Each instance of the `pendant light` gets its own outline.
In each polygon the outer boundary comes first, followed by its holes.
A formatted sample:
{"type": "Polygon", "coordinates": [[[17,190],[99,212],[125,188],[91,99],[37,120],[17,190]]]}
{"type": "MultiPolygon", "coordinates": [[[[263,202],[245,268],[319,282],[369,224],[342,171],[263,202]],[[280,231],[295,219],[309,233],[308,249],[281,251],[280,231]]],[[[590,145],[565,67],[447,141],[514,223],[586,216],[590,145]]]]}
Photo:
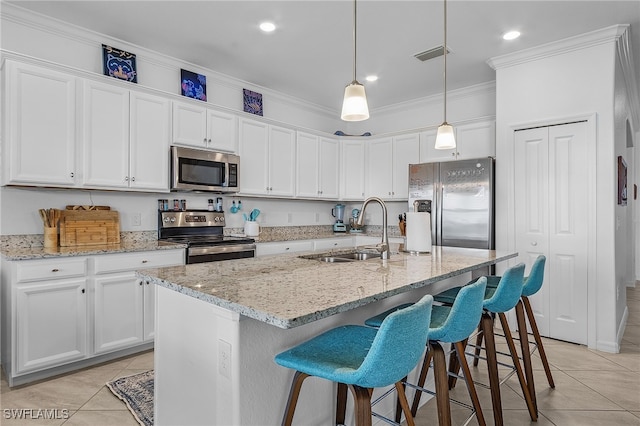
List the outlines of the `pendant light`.
{"type": "Polygon", "coordinates": [[[454,131],[453,127],[446,122],[447,100],[447,75],[446,77],[447,69],[447,11],[446,0],[444,0],[444,122],[438,127],[435,145],[435,149],[454,149],[456,146],[454,131]]]}
{"type": "Polygon", "coordinates": [[[341,119],[345,121],[362,121],[369,118],[369,113],[364,86],[356,80],[357,26],[357,11],[356,0],[354,0],[353,45],[353,81],[345,88],[344,97],[341,115],[341,119]]]}

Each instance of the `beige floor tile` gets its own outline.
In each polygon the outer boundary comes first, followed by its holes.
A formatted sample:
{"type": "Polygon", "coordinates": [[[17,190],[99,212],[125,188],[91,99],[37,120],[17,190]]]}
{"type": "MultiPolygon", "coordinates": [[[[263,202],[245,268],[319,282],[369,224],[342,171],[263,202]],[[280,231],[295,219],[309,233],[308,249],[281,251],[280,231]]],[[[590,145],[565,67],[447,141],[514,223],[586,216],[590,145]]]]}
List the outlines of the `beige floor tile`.
{"type": "Polygon", "coordinates": [[[578,410],[574,411],[564,410],[549,410],[544,412],[544,416],[548,417],[555,425],[570,426],[601,426],[605,425],[626,426],[638,426],[640,423],[640,419],[634,416],[633,414],[626,411],[594,411],[578,410]]]}
{"type": "Polygon", "coordinates": [[[631,325],[627,324],[623,337],[623,342],[627,342],[638,345],[640,344],[640,325],[631,325]]]}
{"type": "Polygon", "coordinates": [[[631,413],[637,417],[640,418],[640,411],[632,411],[631,413]]]}
{"type": "Polygon", "coordinates": [[[622,343],[620,353],[614,354],[600,352],[600,355],[609,360],[631,371],[640,372],[640,345],[636,345],[628,343],[622,343]]]}
{"type": "Polygon", "coordinates": [[[624,409],[629,410],[640,410],[640,373],[632,372],[594,371],[566,371],[567,374],[615,403],[624,409]]]}
{"type": "Polygon", "coordinates": [[[79,409],[81,411],[110,410],[128,410],[123,401],[118,398],[105,386],[104,386],[87,402],[79,409]]]}
{"type": "Polygon", "coordinates": [[[131,359],[127,366],[123,368],[129,370],[142,370],[146,371],[150,370],[154,368],[154,351],[147,351],[147,352],[140,354],[135,357],[131,359]]]}
{"type": "Polygon", "coordinates": [[[604,370],[622,370],[625,368],[603,357],[603,352],[590,350],[585,346],[574,344],[566,343],[561,345],[554,345],[552,350],[547,348],[547,357],[550,364],[560,370],[593,370],[597,371],[604,370]]]}
{"type": "Polygon", "coordinates": [[[68,426],[98,426],[108,426],[112,425],[117,426],[139,426],[138,422],[134,418],[129,411],[119,411],[103,410],[101,411],[78,411],[63,425],[68,426]]]}
{"type": "Polygon", "coordinates": [[[17,412],[13,411],[7,412],[3,411],[0,423],[4,426],[52,426],[63,425],[74,413],[74,411],[49,411],[49,418],[47,419],[38,416],[34,409],[31,413],[27,412],[17,412]]]}

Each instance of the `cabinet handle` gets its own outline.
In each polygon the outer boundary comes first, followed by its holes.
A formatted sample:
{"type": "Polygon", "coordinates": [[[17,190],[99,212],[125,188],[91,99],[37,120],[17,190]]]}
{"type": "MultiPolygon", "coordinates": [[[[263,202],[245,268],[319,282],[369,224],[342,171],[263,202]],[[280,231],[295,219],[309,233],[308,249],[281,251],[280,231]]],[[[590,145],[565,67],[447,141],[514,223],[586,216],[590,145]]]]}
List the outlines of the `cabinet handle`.
{"type": "Polygon", "coordinates": [[[125,176],[125,181],[129,181],[129,177],[127,176],[125,176]]]}
{"type": "Polygon", "coordinates": [[[533,246],[537,246],[537,242],[533,241],[535,242],[531,242],[532,247],[533,246]]]}
{"type": "Polygon", "coordinates": [[[70,175],[71,178],[74,178],[74,172],[71,172],[70,175]]]}
{"type": "Polygon", "coordinates": [[[141,264],[142,263],[145,264],[143,263],[148,263],[148,260],[142,260],[141,264]]]}
{"type": "Polygon", "coordinates": [[[59,272],[59,269],[57,268],[53,268],[51,272],[55,272],[53,273],[58,272],[59,272]]]}
{"type": "Polygon", "coordinates": [[[203,141],[206,146],[207,140],[206,136],[203,140],[203,141]]]}
{"type": "Polygon", "coordinates": [[[81,290],[82,294],[85,294],[85,289],[84,288],[81,290]]]}
{"type": "Polygon", "coordinates": [[[211,144],[212,143],[211,139],[208,139],[208,143],[211,144]]]}
{"type": "Polygon", "coordinates": [[[149,281],[145,281],[145,284],[148,285],[151,283],[149,281]]]}
{"type": "Polygon", "coordinates": [[[135,182],[135,177],[133,177],[131,178],[132,182],[135,182]]]}
{"type": "Polygon", "coordinates": [[[287,247],[286,246],[285,251],[287,251],[291,248],[287,247]]]}
{"type": "Polygon", "coordinates": [[[454,156],[455,158],[456,153],[454,152],[452,152],[452,156],[454,156]]]}

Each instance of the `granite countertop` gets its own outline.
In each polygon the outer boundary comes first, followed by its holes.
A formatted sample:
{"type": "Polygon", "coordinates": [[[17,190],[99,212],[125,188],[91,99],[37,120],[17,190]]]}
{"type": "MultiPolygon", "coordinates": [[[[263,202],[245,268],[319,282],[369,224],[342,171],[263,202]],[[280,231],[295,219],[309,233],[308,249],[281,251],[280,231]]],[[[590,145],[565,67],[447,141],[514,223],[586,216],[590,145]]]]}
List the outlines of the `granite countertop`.
{"type": "Polygon", "coordinates": [[[2,247],[0,254],[4,259],[12,261],[29,260],[58,257],[86,256],[91,255],[148,251],[186,248],[186,244],[180,244],[160,242],[156,240],[146,240],[142,241],[123,241],[119,244],[92,245],[81,247],[67,247],[45,248],[41,246],[22,247],[20,246],[2,247]]]}
{"type": "MultiPolygon", "coordinates": [[[[138,275],[164,287],[284,329],[295,327],[420,287],[482,267],[515,257],[517,253],[500,252],[485,250],[434,246],[434,251],[427,255],[412,255],[398,251],[398,244],[392,244],[392,257],[386,261],[375,259],[357,262],[329,263],[299,257],[308,253],[288,254],[138,271],[138,275]]],[[[349,251],[344,249],[332,252],[349,251]]]]}

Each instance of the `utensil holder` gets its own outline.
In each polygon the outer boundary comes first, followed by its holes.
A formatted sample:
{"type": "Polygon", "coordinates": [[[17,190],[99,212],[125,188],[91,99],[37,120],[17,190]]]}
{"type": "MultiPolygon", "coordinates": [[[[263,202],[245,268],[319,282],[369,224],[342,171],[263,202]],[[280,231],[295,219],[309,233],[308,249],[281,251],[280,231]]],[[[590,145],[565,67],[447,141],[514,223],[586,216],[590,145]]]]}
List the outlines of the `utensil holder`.
{"type": "Polygon", "coordinates": [[[244,232],[246,236],[258,236],[260,232],[259,226],[257,222],[253,221],[246,221],[244,225],[244,232]]]}
{"type": "Polygon", "coordinates": [[[58,247],[58,231],[57,227],[44,227],[44,239],[43,244],[45,248],[53,248],[58,247]]]}

